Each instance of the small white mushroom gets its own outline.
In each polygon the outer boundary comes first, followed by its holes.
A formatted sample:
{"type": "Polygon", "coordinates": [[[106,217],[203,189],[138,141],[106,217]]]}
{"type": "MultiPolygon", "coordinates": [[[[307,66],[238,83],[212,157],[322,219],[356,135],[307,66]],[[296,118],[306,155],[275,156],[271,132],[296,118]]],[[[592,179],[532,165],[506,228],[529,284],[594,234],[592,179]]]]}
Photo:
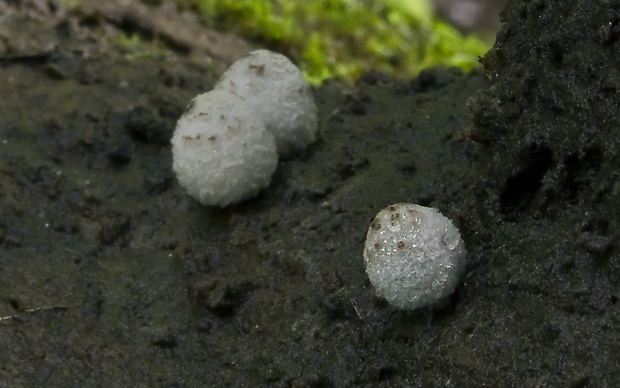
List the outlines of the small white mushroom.
{"type": "Polygon", "coordinates": [[[368,276],[378,295],[384,298],[392,305],[398,308],[412,310],[432,305],[441,301],[453,293],[465,268],[466,260],[466,249],[458,231],[451,221],[435,209],[413,204],[401,203],[389,206],[378,213],[368,229],[363,255],[368,276]]]}
{"type": "Polygon", "coordinates": [[[218,90],[197,96],[191,101],[182,117],[178,121],[172,139],[173,168],[180,184],[193,197],[203,204],[223,206],[253,197],[262,189],[268,186],[272,175],[276,168],[278,156],[273,135],[266,130],[262,117],[247,103],[239,97],[226,91],[218,90]]]}
{"type": "Polygon", "coordinates": [[[275,136],[279,156],[290,156],[302,150],[315,140],[318,126],[317,110],[311,88],[299,69],[286,56],[266,50],[257,50],[252,52],[247,56],[237,61],[227,69],[215,86],[215,90],[225,90],[239,96],[256,109],[263,117],[267,128],[275,136]]]}

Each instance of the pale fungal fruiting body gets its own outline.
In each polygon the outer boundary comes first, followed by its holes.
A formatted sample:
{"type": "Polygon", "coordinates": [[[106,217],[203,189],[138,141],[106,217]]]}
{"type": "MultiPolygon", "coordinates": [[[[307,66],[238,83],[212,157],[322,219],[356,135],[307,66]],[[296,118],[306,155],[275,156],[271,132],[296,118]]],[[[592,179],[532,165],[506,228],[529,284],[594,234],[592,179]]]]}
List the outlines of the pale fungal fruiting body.
{"type": "Polygon", "coordinates": [[[268,130],[274,135],[280,156],[290,156],[303,149],[315,140],[318,125],[317,110],[311,88],[297,67],[285,56],[266,50],[258,50],[250,53],[250,55],[237,61],[227,69],[215,86],[215,90],[224,90],[237,94],[258,111],[262,115],[268,130]]]}
{"type": "Polygon", "coordinates": [[[384,298],[392,305],[398,308],[412,310],[435,304],[453,293],[465,268],[466,250],[459,232],[452,222],[435,209],[407,203],[399,203],[388,207],[379,212],[372,222],[368,230],[363,254],[368,276],[378,295],[384,298]]]}
{"type": "Polygon", "coordinates": [[[229,92],[218,90],[197,96],[191,101],[182,117],[178,121],[172,139],[173,168],[180,184],[193,197],[203,204],[223,206],[253,197],[262,189],[268,186],[272,175],[276,168],[278,155],[273,135],[267,131],[260,115],[247,103],[239,97],[229,92]]]}

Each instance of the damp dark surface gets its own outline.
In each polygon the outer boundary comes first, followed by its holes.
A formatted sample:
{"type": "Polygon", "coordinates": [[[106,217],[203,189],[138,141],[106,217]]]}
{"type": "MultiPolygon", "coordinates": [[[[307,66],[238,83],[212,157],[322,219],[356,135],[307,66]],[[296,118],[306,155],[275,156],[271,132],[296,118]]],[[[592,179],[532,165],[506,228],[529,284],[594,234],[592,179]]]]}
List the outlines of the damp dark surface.
{"type": "Polygon", "coordinates": [[[427,70],[413,80],[394,80],[370,70],[352,87],[331,80],[315,90],[322,126],[321,138],[301,155],[280,161],[271,186],[251,201],[223,209],[202,206],[187,196],[174,180],[169,143],[177,119],[193,96],[209,90],[232,54],[225,50],[214,56],[199,53],[180,36],[160,31],[155,18],[148,25],[139,12],[114,15],[102,9],[67,12],[44,1],[0,3],[0,386],[272,386],[276,387],[417,386],[613,387],[620,385],[620,333],[619,168],[620,7],[606,1],[510,1],[494,49],[483,58],[484,68],[467,75],[452,69],[427,70]],[[379,210],[396,202],[412,202],[437,208],[458,226],[469,251],[467,273],[447,306],[410,312],[396,310],[374,295],[365,273],[361,253],[368,224],[379,210]],[[139,55],[109,38],[120,30],[147,35],[155,29],[164,35],[162,50],[139,55]]]}

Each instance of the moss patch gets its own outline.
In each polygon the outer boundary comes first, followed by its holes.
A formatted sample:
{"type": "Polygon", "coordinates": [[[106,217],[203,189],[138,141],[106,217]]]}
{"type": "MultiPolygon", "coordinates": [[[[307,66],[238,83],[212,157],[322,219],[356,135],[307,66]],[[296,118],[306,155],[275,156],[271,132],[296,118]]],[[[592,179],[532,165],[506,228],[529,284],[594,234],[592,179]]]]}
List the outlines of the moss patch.
{"type": "Polygon", "coordinates": [[[444,22],[434,19],[427,1],[419,1],[412,5],[397,1],[343,0],[302,2],[287,0],[279,0],[268,2],[248,0],[183,0],[183,2],[192,4],[207,16],[212,27],[235,31],[245,36],[265,42],[272,48],[286,53],[298,62],[308,80],[316,84],[329,77],[340,77],[346,80],[353,80],[370,68],[399,77],[412,76],[429,66],[458,66],[467,71],[475,66],[478,58],[489,48],[475,36],[465,37],[444,22]]]}
{"type": "Polygon", "coordinates": [[[139,34],[135,33],[131,34],[121,33],[110,39],[110,43],[111,43],[121,48],[122,52],[125,54],[125,58],[131,61],[142,58],[148,58],[165,57],[171,55],[171,51],[163,46],[158,40],[150,40],[142,38],[139,34]]]}

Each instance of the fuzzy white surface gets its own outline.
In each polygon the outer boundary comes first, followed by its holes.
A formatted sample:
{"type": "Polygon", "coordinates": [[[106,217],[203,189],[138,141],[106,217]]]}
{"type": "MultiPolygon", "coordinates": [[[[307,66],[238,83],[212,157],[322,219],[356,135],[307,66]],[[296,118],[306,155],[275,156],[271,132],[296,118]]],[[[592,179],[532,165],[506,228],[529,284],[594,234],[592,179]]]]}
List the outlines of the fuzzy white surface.
{"type": "Polygon", "coordinates": [[[435,209],[407,203],[399,203],[388,207],[379,212],[369,227],[363,254],[368,276],[378,295],[384,298],[392,305],[398,308],[412,310],[435,304],[453,293],[465,268],[466,260],[466,249],[458,231],[451,221],[435,209]]]}
{"type": "Polygon", "coordinates": [[[173,168],[180,184],[193,197],[203,204],[223,206],[253,197],[262,189],[268,186],[272,175],[276,168],[278,156],[273,135],[267,131],[261,117],[250,105],[234,94],[220,90],[198,95],[191,101],[182,117],[178,121],[172,138],[173,168]]]}
{"type": "Polygon", "coordinates": [[[236,94],[245,100],[263,115],[268,130],[272,132],[275,138],[279,155],[284,156],[290,156],[302,150],[315,140],[318,125],[317,110],[311,88],[298,68],[286,56],[265,50],[255,50],[248,56],[237,61],[227,69],[215,86],[215,90],[225,90],[236,94]]]}

